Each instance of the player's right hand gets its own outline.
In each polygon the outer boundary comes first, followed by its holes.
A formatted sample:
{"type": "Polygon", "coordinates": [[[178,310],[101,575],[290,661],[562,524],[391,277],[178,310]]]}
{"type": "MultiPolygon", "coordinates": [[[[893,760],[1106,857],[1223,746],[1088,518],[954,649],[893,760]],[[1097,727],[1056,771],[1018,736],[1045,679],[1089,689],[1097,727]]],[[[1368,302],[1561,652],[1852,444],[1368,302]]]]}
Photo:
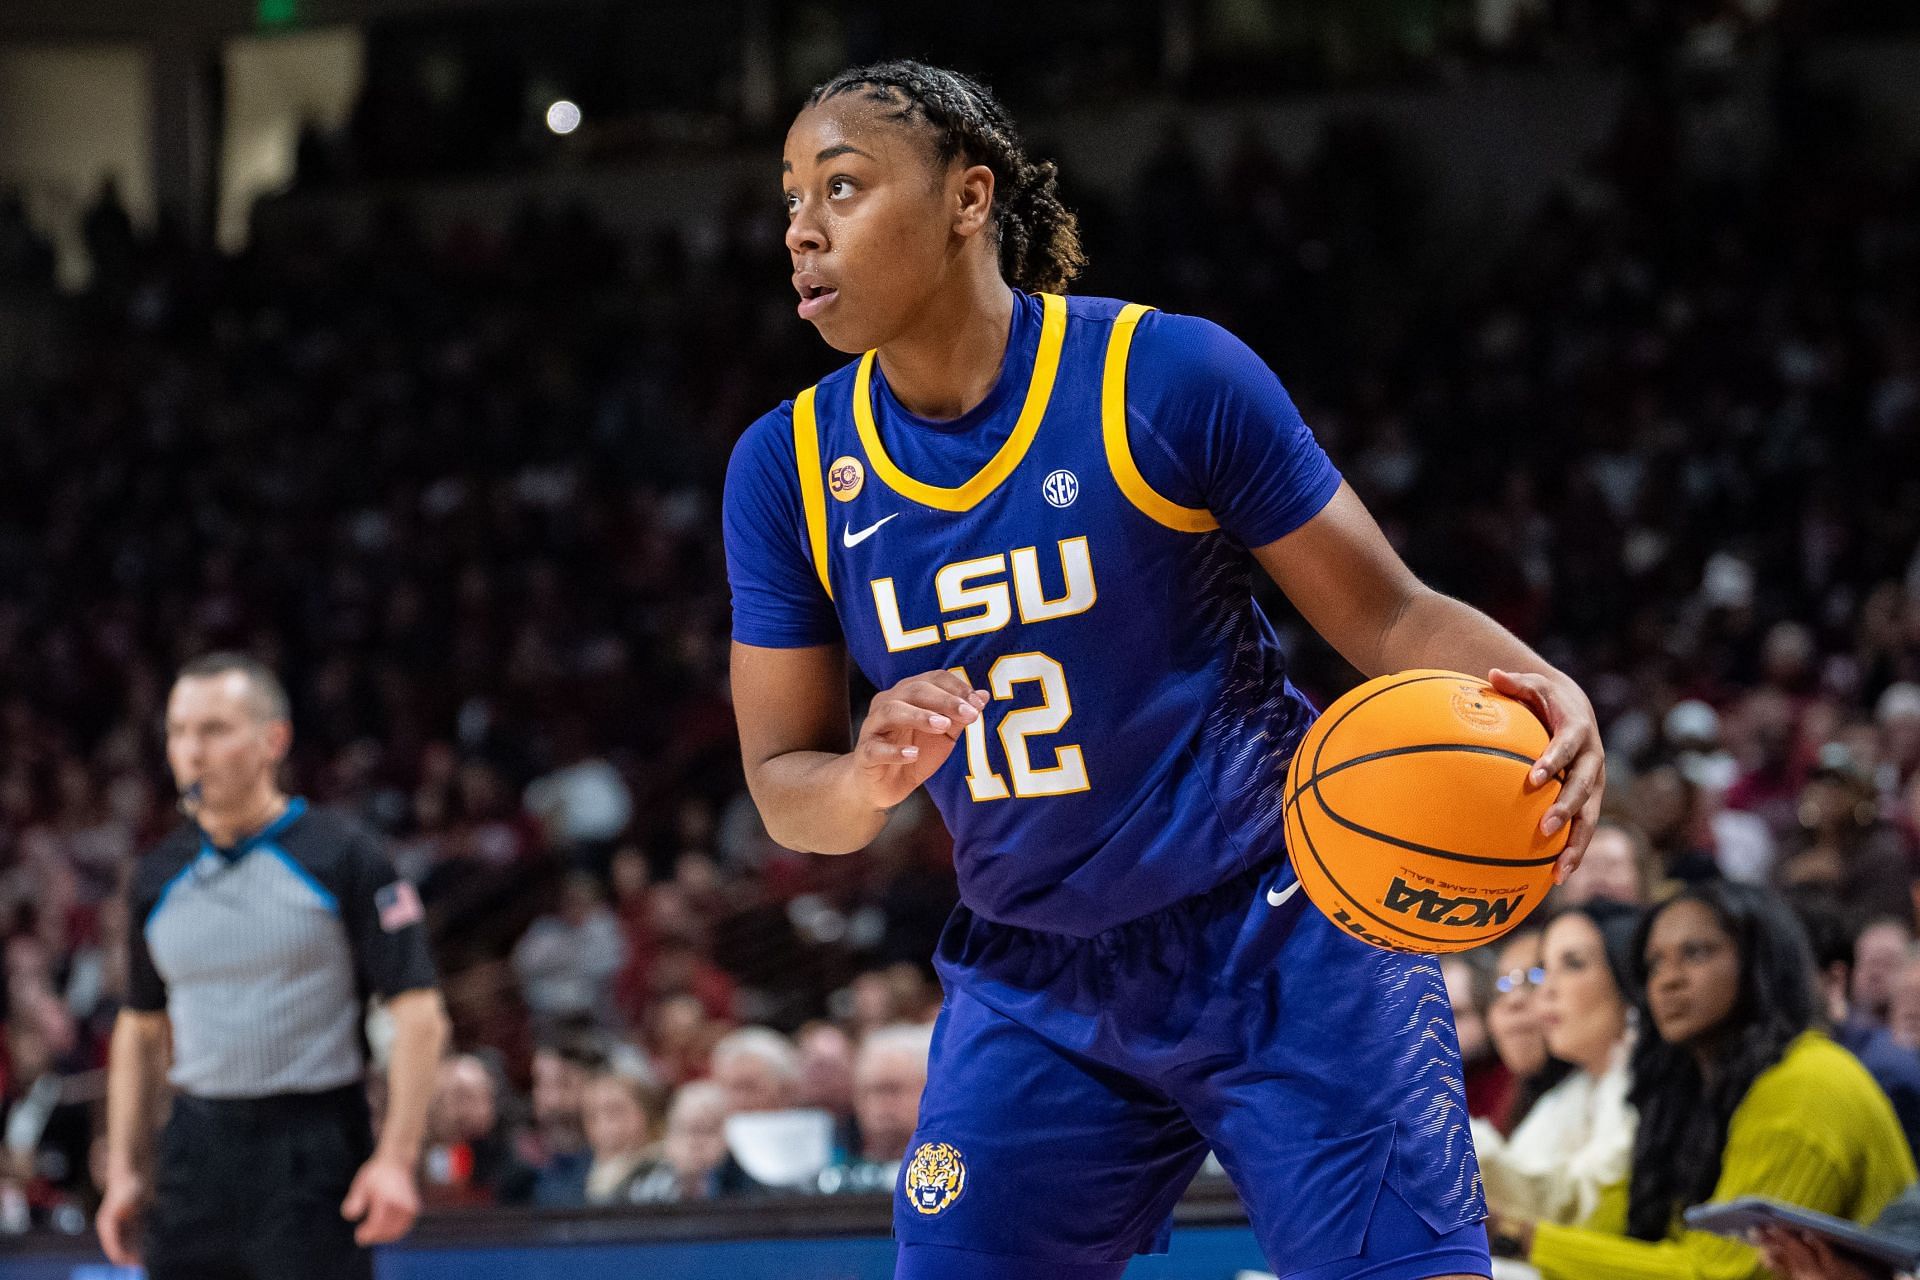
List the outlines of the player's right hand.
{"type": "Polygon", "coordinates": [[[110,1177],[96,1217],[96,1231],[106,1257],[117,1266],[138,1266],[141,1260],[136,1241],[136,1228],[145,1197],[145,1188],[140,1179],[132,1176],[110,1177]]]}
{"type": "Polygon", "coordinates": [[[877,809],[888,810],[902,802],[945,762],[962,733],[980,717],[989,695],[973,688],[951,671],[938,670],[907,678],[875,695],[852,752],[856,774],[870,803],[877,809]]]}

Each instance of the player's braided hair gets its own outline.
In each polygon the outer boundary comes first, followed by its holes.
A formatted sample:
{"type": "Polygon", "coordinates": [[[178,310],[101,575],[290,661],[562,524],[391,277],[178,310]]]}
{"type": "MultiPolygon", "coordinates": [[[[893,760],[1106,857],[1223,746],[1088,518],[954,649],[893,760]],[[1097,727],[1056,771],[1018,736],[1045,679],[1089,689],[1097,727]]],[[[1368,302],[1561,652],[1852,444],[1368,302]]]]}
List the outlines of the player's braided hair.
{"type": "Polygon", "coordinates": [[[1002,274],[1013,286],[1024,291],[1062,292],[1086,265],[1075,214],[1062,203],[1057,188],[1057,166],[1050,160],[1035,161],[1027,155],[1010,114],[983,84],[965,75],[911,60],[894,60],[851,69],[814,88],[807,101],[808,108],[843,94],[858,93],[868,100],[893,107],[888,119],[924,125],[933,133],[936,157],[943,166],[957,157],[989,167],[995,178],[994,216],[1002,274]]]}

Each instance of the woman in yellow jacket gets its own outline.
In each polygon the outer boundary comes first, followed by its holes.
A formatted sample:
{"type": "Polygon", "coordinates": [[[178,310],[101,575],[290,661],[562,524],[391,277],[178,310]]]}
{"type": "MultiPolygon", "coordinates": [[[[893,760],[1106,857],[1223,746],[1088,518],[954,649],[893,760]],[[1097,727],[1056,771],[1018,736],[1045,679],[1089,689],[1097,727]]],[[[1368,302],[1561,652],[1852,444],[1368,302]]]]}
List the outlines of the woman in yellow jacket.
{"type": "Polygon", "coordinates": [[[1593,1215],[1579,1227],[1496,1219],[1490,1225],[1495,1252],[1528,1260],[1548,1280],[1749,1280],[1766,1275],[1757,1251],[1735,1240],[1683,1229],[1680,1212],[1694,1203],[1764,1195],[1865,1224],[1916,1177],[1913,1157],[1887,1098],[1858,1061],[1814,1028],[1817,1008],[1810,951],[1797,921],[1775,896],[1751,886],[1713,881],[1694,887],[1650,912],[1635,941],[1636,983],[1641,989],[1643,1033],[1634,1054],[1631,1098],[1641,1117],[1628,1182],[1605,1193],[1593,1215]]]}

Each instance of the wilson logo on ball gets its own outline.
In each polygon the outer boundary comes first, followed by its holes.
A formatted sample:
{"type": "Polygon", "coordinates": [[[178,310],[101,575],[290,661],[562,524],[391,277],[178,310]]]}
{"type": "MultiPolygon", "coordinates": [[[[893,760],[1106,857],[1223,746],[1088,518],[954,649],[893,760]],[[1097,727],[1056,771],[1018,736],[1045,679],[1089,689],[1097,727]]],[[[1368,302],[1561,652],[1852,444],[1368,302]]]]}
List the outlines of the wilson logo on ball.
{"type": "Polygon", "coordinates": [[[1422,922],[1457,928],[1477,929],[1507,924],[1524,899],[1525,894],[1497,898],[1455,897],[1442,894],[1431,888],[1413,888],[1397,875],[1386,891],[1382,904],[1385,909],[1404,915],[1413,914],[1422,922]]]}

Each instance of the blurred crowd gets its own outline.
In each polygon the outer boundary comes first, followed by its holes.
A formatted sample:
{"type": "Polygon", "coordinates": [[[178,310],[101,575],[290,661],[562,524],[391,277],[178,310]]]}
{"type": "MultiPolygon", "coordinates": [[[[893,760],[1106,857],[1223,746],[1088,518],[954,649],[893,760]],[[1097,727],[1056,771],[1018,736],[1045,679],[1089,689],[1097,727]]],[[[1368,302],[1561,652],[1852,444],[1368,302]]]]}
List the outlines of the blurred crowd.
{"type": "MultiPolygon", "coordinates": [[[[530,209],[502,234],[470,228],[430,243],[397,206],[351,238],[316,215],[230,259],[135,230],[109,189],[86,221],[95,283],[74,299],[46,294],[50,257],[14,203],[0,198],[0,305],[35,308],[0,377],[0,896],[5,959],[1,1227],[85,1224],[105,1036],[122,989],[127,861],[176,820],[157,729],[172,670],[211,647],[245,648],[285,675],[296,709],[292,788],[376,823],[425,901],[460,1052],[443,1067],[425,1176],[437,1202],[608,1203],[737,1194],[798,1177],[778,1153],[800,1149],[814,1190],[883,1186],[906,1140],[938,991],[925,964],[954,893],[945,831],[926,805],[905,805],[873,848],[842,858],[800,857],[769,842],[742,788],[725,681],[728,612],[716,507],[726,453],[744,425],[835,363],[792,313],[772,175],[703,235],[623,234],[575,210],[530,209]]],[[[1341,120],[1308,161],[1287,164],[1251,129],[1219,169],[1172,131],[1124,201],[1081,200],[1095,268],[1080,287],[1217,318],[1265,355],[1409,562],[1430,581],[1485,608],[1583,681],[1609,741],[1611,819],[1567,898],[1643,904],[1732,884],[1788,894],[1812,929],[1824,987],[1817,1018],[1871,1065],[1912,1133],[1920,1110],[1920,971],[1913,961],[1920,818],[1920,170],[1869,154],[1849,104],[1808,87],[1787,44],[1765,49],[1765,88],[1680,56],[1640,69],[1609,142],[1512,244],[1473,262],[1434,261],[1423,191],[1388,134],[1341,120]]],[[[1477,1112],[1528,1159],[1524,1117],[1625,1108],[1617,1035],[1583,1061],[1588,1095],[1542,1113],[1552,1032],[1515,1013],[1553,964],[1536,931],[1451,967],[1477,1112]]],[[[1324,702],[1355,677],[1274,599],[1300,684],[1324,702]]],[[[1622,1172],[1620,1129],[1581,1168],[1622,1172]]],[[[1559,1188],[1553,1207],[1570,1221],[1593,1188],[1559,1188]]],[[[1641,999],[1623,961],[1619,1009],[1641,999]]]]}

